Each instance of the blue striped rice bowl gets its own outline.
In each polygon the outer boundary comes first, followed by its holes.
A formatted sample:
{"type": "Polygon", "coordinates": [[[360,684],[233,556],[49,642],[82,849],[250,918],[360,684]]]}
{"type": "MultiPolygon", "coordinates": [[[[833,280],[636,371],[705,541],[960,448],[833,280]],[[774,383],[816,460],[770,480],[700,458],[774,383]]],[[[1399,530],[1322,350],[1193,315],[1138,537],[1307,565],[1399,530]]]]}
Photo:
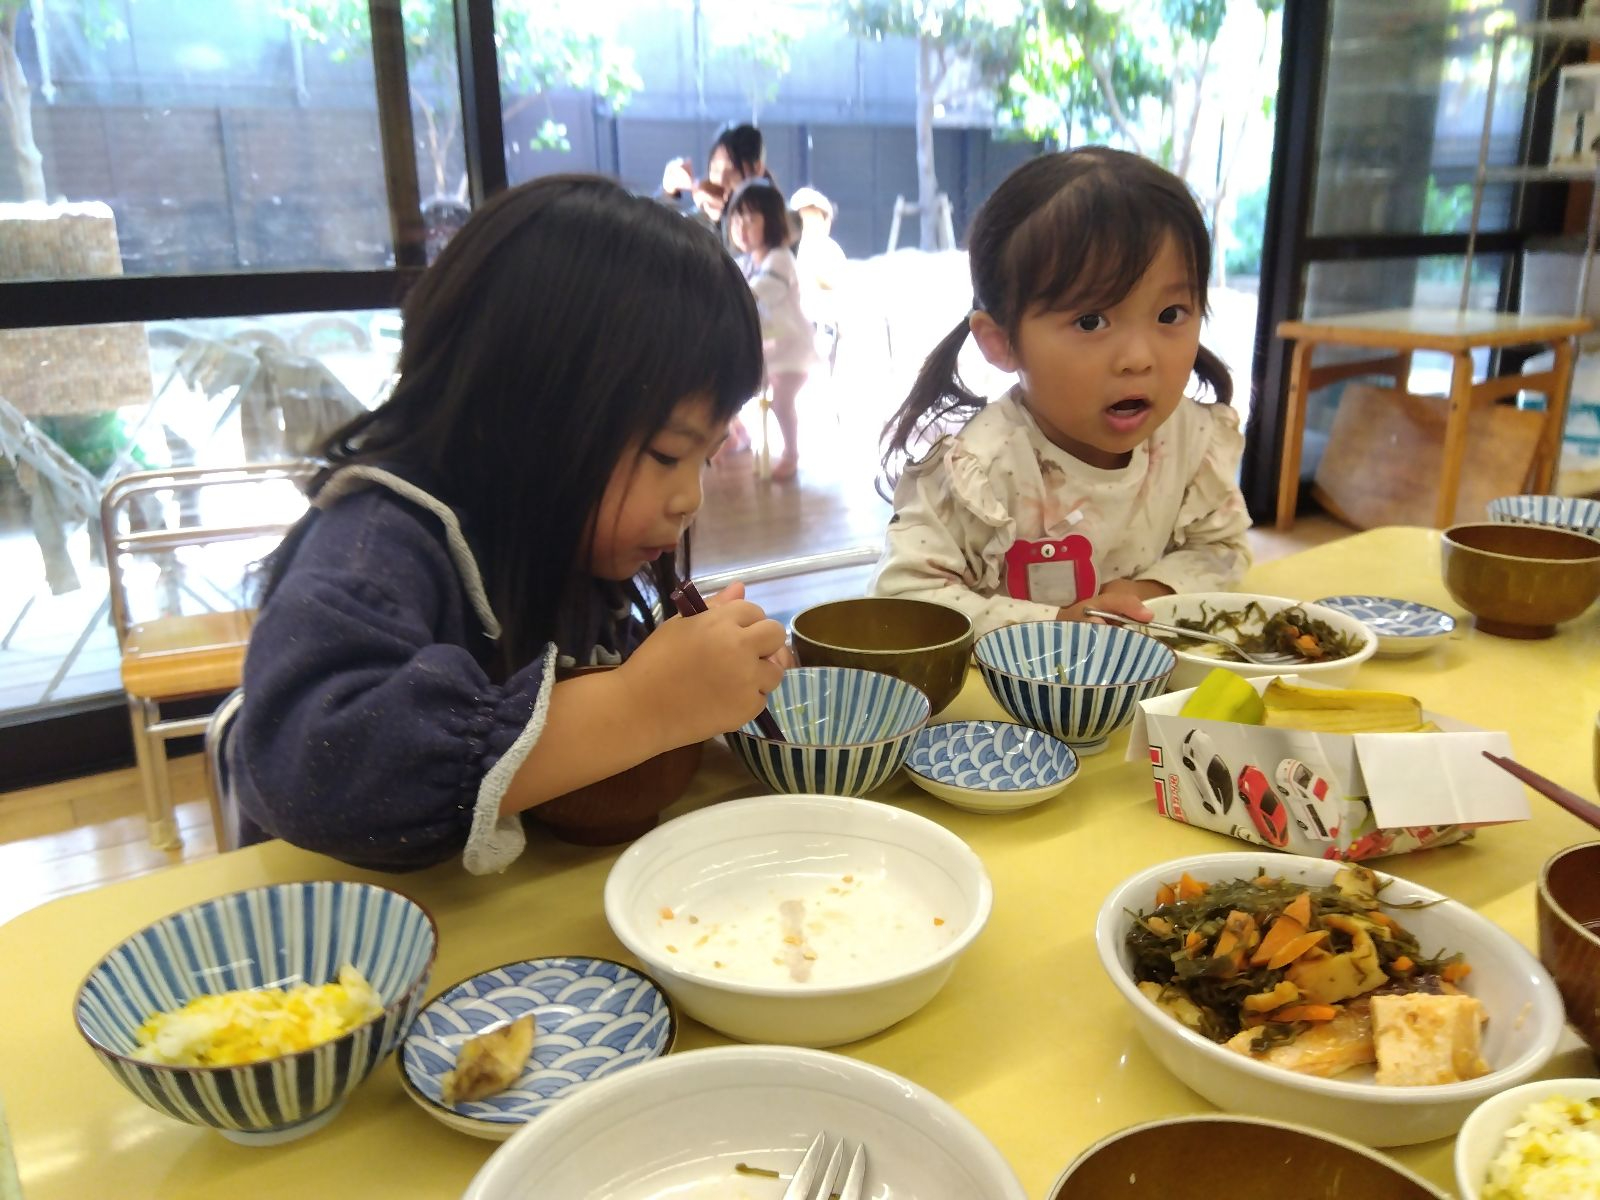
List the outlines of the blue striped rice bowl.
{"type": "Polygon", "coordinates": [[[1486,505],[1490,520],[1498,522],[1549,526],[1566,529],[1593,537],[1600,537],[1600,500],[1550,495],[1517,495],[1497,498],[1486,505]]]}
{"type": "Polygon", "coordinates": [[[888,674],[842,667],[802,667],[787,670],[767,703],[786,739],[783,743],[763,737],[754,721],[724,736],[728,745],[758,779],[777,792],[861,796],[882,785],[903,766],[915,735],[925,726],[931,711],[927,696],[915,686],[888,674]]]}
{"type": "Polygon", "coordinates": [[[89,973],[79,989],[74,1006],[76,1024],[92,1050],[125,1087],[145,1103],[183,1122],[214,1127],[237,1142],[269,1144],[311,1132],[330,1119],[348,1094],[396,1047],[417,1014],[437,951],[437,930],[431,916],[412,900],[384,887],[355,882],[311,881],[260,887],[202,902],[158,920],[113,948],[89,973]],[[177,1010],[197,996],[235,990],[333,981],[344,963],[354,966],[377,991],[385,1008],[380,1016],[334,1040],[297,1053],[232,1067],[183,1067],[149,1063],[132,1058],[139,1028],[153,1013],[177,1010]]]}
{"type": "Polygon", "coordinates": [[[1140,701],[1161,692],[1178,661],[1170,647],[1130,629],[1097,624],[1046,621],[1022,623],[997,629],[978,639],[973,652],[983,678],[995,700],[1017,721],[1060,738],[1081,754],[1102,750],[1111,734],[1130,722],[1140,701]]]}

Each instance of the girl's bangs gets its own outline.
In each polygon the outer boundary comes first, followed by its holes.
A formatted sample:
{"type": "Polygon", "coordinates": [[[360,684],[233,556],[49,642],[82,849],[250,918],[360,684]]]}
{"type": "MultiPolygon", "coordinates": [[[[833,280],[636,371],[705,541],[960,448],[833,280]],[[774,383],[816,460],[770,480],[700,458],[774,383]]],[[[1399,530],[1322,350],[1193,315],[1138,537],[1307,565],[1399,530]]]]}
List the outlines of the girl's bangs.
{"type": "Polygon", "coordinates": [[[1006,246],[1007,277],[1015,282],[1015,291],[1006,299],[1016,321],[1033,312],[1091,312],[1115,306],[1133,290],[1150,266],[1165,236],[1173,238],[1187,261],[1194,295],[1202,312],[1206,304],[1206,278],[1209,272],[1209,247],[1206,231],[1190,198],[1171,196],[1165,192],[1092,186],[1066,187],[1020,225],[1006,246]]]}

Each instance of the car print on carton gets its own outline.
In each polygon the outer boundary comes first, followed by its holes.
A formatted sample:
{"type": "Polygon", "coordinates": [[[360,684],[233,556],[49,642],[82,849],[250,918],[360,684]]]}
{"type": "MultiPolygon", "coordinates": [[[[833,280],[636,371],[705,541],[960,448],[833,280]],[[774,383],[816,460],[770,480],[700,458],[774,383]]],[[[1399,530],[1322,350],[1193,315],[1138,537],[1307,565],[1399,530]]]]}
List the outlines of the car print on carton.
{"type": "Polygon", "coordinates": [[[1327,843],[1336,842],[1339,834],[1340,803],[1330,795],[1329,782],[1298,759],[1285,758],[1278,765],[1274,774],[1278,792],[1286,801],[1300,831],[1308,841],[1327,843]]]}

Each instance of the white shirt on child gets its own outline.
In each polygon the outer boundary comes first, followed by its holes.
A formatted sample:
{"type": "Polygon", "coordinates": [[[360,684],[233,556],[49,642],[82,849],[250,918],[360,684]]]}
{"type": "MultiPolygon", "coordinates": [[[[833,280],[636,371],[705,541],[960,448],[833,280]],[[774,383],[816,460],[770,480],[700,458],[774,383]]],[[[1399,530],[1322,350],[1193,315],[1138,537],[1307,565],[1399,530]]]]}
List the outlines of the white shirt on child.
{"type": "Polygon", "coordinates": [[[813,342],[813,328],[802,308],[801,289],[795,257],[791,251],[781,248],[769,250],[758,267],[751,255],[739,255],[738,262],[753,292],[761,323],[766,367],[769,374],[806,373],[816,360],[813,342]]]}
{"type": "Polygon", "coordinates": [[[1246,532],[1251,524],[1236,479],[1243,443],[1237,413],[1229,406],[1184,400],[1154,435],[1135,449],[1126,468],[1094,468],[1057,447],[1046,438],[1013,391],[977,412],[958,433],[941,439],[923,460],[906,468],[894,492],[894,513],[871,588],[873,595],[914,597],[944,603],[969,615],[979,636],[1009,623],[1053,619],[1072,597],[1052,594],[1047,601],[1013,598],[1008,588],[1007,553],[1015,543],[1083,537],[1089,542],[1097,590],[1114,579],[1155,579],[1179,592],[1228,589],[1242,577],[1252,561],[1246,532]]]}

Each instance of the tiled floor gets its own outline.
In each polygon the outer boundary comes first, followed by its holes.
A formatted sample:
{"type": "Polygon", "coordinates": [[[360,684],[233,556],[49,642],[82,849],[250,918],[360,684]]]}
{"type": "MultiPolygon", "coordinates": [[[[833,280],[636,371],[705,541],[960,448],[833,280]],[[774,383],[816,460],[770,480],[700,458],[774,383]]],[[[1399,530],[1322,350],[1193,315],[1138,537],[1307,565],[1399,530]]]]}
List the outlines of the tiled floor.
{"type": "MultiPolygon", "coordinates": [[[[216,853],[200,757],[179,759],[172,766],[183,848],[168,852],[154,850],[147,841],[138,778],[132,768],[0,795],[0,922],[55,897],[216,853]]],[[[845,435],[836,444],[858,448],[803,458],[800,485],[776,485],[756,479],[750,456],[742,456],[710,473],[705,514],[697,530],[696,573],[835,548],[877,543],[888,507],[863,479],[870,479],[868,440],[845,435]]],[[[811,603],[863,593],[869,570],[856,568],[773,582],[752,590],[752,597],[782,620],[811,603]]],[[[1310,517],[1285,534],[1268,529],[1251,534],[1258,559],[1271,559],[1345,535],[1350,530],[1327,517],[1310,517]]]]}

